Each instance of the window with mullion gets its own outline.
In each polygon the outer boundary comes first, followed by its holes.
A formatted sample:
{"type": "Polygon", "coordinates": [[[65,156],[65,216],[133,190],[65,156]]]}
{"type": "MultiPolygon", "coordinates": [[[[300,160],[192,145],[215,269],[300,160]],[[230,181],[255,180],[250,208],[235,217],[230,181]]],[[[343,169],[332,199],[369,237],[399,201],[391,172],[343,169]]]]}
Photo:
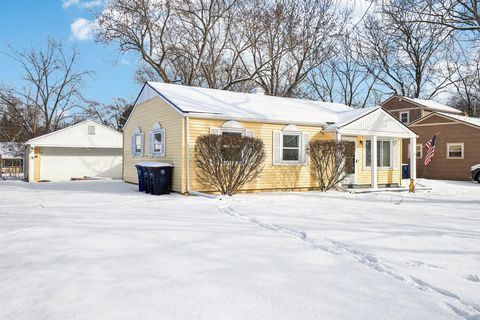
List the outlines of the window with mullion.
{"type": "Polygon", "coordinates": [[[300,160],[300,134],[296,133],[283,133],[282,146],[282,161],[294,161],[296,162],[300,160]]]}
{"type": "MultiPolygon", "coordinates": [[[[223,161],[238,161],[240,160],[242,155],[241,154],[240,146],[231,144],[224,144],[223,143],[221,152],[223,161]]],[[[243,136],[243,132],[239,131],[222,131],[222,135],[223,137],[227,137],[226,141],[230,140],[228,138],[242,137],[243,136]]]]}
{"type": "MultiPolygon", "coordinates": [[[[392,167],[391,150],[391,140],[377,140],[377,167],[392,167]]],[[[365,146],[366,150],[365,155],[365,166],[370,168],[371,164],[371,140],[366,140],[365,146]]]]}
{"type": "Polygon", "coordinates": [[[141,134],[136,134],[135,137],[135,154],[140,154],[142,151],[142,139],[141,134]]]}

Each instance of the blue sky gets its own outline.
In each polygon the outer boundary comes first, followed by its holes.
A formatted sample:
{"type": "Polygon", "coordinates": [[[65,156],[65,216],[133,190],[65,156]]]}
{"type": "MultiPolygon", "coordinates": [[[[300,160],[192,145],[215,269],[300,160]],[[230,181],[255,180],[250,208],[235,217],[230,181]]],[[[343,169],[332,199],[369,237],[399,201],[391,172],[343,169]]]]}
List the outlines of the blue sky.
{"type": "Polygon", "coordinates": [[[80,53],[79,68],[93,71],[97,73],[86,80],[84,93],[88,98],[95,99],[103,103],[110,103],[115,98],[135,99],[142,86],[133,80],[133,76],[135,69],[135,56],[122,56],[114,45],[106,46],[95,42],[91,37],[90,23],[93,19],[92,11],[99,8],[103,0],[15,0],[13,1],[0,1],[0,83],[5,83],[14,86],[19,84],[21,76],[19,67],[8,57],[4,53],[8,51],[7,45],[19,49],[44,45],[48,36],[61,40],[67,46],[76,45],[80,53]]]}

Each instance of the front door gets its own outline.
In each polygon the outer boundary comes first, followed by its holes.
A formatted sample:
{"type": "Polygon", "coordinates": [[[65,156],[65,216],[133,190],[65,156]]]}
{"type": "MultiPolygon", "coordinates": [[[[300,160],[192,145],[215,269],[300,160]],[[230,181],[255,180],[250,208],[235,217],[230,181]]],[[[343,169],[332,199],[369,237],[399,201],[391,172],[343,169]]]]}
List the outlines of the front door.
{"type": "Polygon", "coordinates": [[[345,141],[346,144],[347,142],[347,152],[348,156],[345,158],[346,164],[346,168],[345,168],[347,176],[343,182],[343,184],[352,185],[356,184],[355,183],[355,165],[356,161],[355,156],[355,148],[356,144],[355,141],[345,141]]]}

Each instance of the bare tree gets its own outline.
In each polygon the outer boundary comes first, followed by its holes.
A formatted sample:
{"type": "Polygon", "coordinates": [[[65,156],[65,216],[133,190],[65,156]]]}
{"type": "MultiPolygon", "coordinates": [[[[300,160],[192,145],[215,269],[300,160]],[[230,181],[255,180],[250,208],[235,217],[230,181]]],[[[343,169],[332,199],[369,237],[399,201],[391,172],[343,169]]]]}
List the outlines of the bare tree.
{"type": "Polygon", "coordinates": [[[473,52],[465,48],[461,48],[449,61],[448,68],[452,74],[451,81],[455,90],[450,99],[450,104],[466,113],[470,116],[480,117],[480,52],[473,52]]]}
{"type": "Polygon", "coordinates": [[[103,104],[96,101],[86,101],[86,107],[84,107],[84,113],[78,116],[79,121],[83,120],[87,118],[94,119],[100,122],[105,125],[109,126],[117,130],[121,130],[133,108],[133,104],[122,98],[115,98],[112,104],[103,104]]]}
{"type": "Polygon", "coordinates": [[[122,52],[133,51],[141,56],[142,64],[137,73],[137,80],[160,80],[167,83],[177,83],[221,89],[245,90],[255,82],[271,95],[294,96],[298,87],[312,69],[324,62],[331,54],[334,37],[341,29],[346,17],[340,15],[338,0],[276,0],[272,1],[252,0],[202,0],[194,1],[186,0],[168,1],[146,0],[110,0],[97,19],[99,25],[97,40],[104,43],[117,42],[122,52]]]}
{"type": "Polygon", "coordinates": [[[89,75],[90,71],[78,71],[76,65],[79,55],[76,49],[67,52],[60,42],[50,39],[44,49],[11,50],[10,57],[19,64],[23,72],[24,85],[17,89],[5,86],[0,86],[0,106],[14,121],[22,126],[21,131],[26,135],[31,137],[56,130],[65,125],[75,109],[80,107],[83,99],[81,91],[85,77],[89,75]]]}
{"type": "Polygon", "coordinates": [[[334,0],[276,0],[274,1],[258,1],[251,16],[251,25],[246,28],[250,33],[255,42],[249,49],[255,67],[260,67],[256,76],[256,82],[261,85],[267,94],[278,96],[299,96],[299,87],[313,70],[321,65],[334,54],[336,38],[343,30],[348,16],[346,10],[341,10],[338,2],[334,0]]]}
{"type": "Polygon", "coordinates": [[[345,35],[341,37],[336,46],[336,50],[337,54],[332,57],[325,63],[314,69],[308,77],[308,83],[305,88],[306,94],[309,98],[316,99],[323,101],[343,103],[344,104],[350,106],[363,108],[374,99],[376,80],[374,76],[365,67],[358,63],[358,57],[350,35],[345,35]]]}
{"type": "Polygon", "coordinates": [[[317,182],[321,191],[328,191],[343,181],[347,176],[346,172],[349,164],[347,160],[353,158],[355,150],[352,148],[352,144],[346,142],[324,141],[315,140],[309,143],[309,154],[312,161],[313,168],[317,182]]]}
{"type": "MultiPolygon", "coordinates": [[[[360,62],[363,67],[367,68],[387,95],[396,94],[413,97],[420,97],[431,98],[444,90],[449,84],[449,77],[442,72],[447,55],[446,54],[449,45],[450,33],[444,26],[410,21],[415,19],[405,7],[385,5],[380,12],[370,14],[364,21],[363,29],[356,44],[360,54],[360,62]]],[[[396,1],[397,4],[403,1],[396,1]]]]}
{"type": "Polygon", "coordinates": [[[246,184],[251,181],[259,175],[263,169],[263,163],[266,157],[262,140],[256,138],[236,136],[208,135],[198,137],[195,146],[195,159],[198,182],[208,187],[213,188],[221,193],[230,196],[234,194],[246,184]]]}
{"type": "Polygon", "coordinates": [[[251,45],[241,28],[244,16],[240,10],[245,10],[244,0],[207,0],[191,1],[187,0],[167,1],[145,0],[110,0],[105,8],[99,15],[97,20],[99,25],[97,40],[104,43],[117,42],[122,52],[134,51],[140,55],[143,64],[137,71],[137,79],[141,81],[148,80],[160,80],[167,83],[175,82],[187,85],[204,86],[214,88],[227,89],[239,83],[251,80],[256,71],[244,68],[246,49],[251,45]]]}
{"type": "Polygon", "coordinates": [[[480,0],[406,0],[409,11],[415,13],[415,18],[411,21],[421,22],[429,24],[438,24],[453,30],[464,31],[468,32],[470,31],[474,32],[473,36],[478,38],[478,32],[480,32],[480,0]]]}

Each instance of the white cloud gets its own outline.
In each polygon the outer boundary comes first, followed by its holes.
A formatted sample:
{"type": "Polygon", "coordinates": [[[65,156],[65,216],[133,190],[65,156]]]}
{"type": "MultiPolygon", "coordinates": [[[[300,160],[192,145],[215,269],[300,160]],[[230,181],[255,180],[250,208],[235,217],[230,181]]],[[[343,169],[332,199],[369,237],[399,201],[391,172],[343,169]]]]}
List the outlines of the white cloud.
{"type": "Polygon", "coordinates": [[[66,9],[72,6],[78,6],[78,7],[86,9],[96,7],[102,6],[105,2],[102,0],[92,0],[88,1],[74,0],[62,0],[62,6],[65,10],[66,9]]]}
{"type": "Polygon", "coordinates": [[[62,6],[64,9],[68,8],[73,5],[78,5],[80,1],[81,0],[63,0],[62,2],[62,6]]]}
{"type": "Polygon", "coordinates": [[[70,25],[71,31],[71,38],[81,41],[91,40],[93,38],[95,29],[97,28],[97,24],[95,21],[91,21],[84,18],[78,18],[70,25]]]}

